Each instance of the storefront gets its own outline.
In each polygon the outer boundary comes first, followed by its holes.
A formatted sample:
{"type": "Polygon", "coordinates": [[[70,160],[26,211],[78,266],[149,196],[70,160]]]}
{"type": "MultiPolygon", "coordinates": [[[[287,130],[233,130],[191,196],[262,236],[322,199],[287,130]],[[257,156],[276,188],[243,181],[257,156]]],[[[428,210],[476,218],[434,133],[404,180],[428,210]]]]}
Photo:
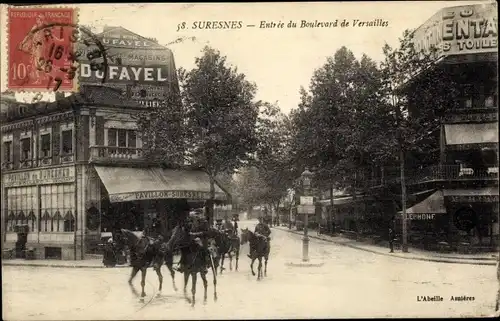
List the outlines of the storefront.
{"type": "MultiPolygon", "coordinates": [[[[157,167],[130,167],[89,165],[88,172],[88,185],[87,213],[92,213],[87,220],[87,234],[108,233],[120,228],[124,228],[140,232],[149,235],[166,234],[183,215],[187,215],[189,210],[202,207],[206,200],[210,199],[210,187],[208,175],[202,171],[165,169],[157,167]]],[[[215,183],[215,200],[218,204],[228,200],[228,196],[220,186],[215,183]]]]}
{"type": "Polygon", "coordinates": [[[21,255],[24,249],[34,248],[37,258],[54,258],[70,259],[74,258],[76,222],[75,165],[57,167],[18,172],[7,173],[3,175],[2,200],[5,218],[5,248],[16,249],[17,255],[21,255]]]}
{"type": "MultiPolygon", "coordinates": [[[[493,250],[497,244],[498,232],[498,188],[493,186],[488,188],[468,189],[450,189],[438,190],[421,202],[411,207],[407,211],[409,238],[409,244],[431,250],[436,248],[440,242],[448,245],[451,250],[459,250],[459,246],[466,246],[473,250],[493,250]]],[[[401,214],[398,219],[400,225],[401,214]]]]}

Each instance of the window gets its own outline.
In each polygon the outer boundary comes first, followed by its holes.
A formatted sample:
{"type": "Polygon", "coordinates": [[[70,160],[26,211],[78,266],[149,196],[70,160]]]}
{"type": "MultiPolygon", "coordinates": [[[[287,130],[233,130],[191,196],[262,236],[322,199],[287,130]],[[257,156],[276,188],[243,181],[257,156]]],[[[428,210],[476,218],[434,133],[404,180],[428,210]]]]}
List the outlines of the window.
{"type": "Polygon", "coordinates": [[[42,134],[41,137],[40,143],[41,155],[42,158],[46,158],[51,156],[51,138],[50,134],[42,134]]]}
{"type": "Polygon", "coordinates": [[[127,130],[122,129],[118,129],[118,147],[127,147],[127,130]]]}
{"type": "Polygon", "coordinates": [[[38,230],[37,221],[35,214],[36,210],[36,187],[15,187],[7,189],[7,202],[6,213],[8,213],[7,220],[7,231],[14,231],[14,226],[22,224],[28,224],[30,232],[36,231],[38,230]]]}
{"type": "Polygon", "coordinates": [[[73,152],[73,132],[70,128],[70,130],[63,130],[61,134],[61,142],[62,154],[65,155],[72,154],[73,152]]]}
{"type": "Polygon", "coordinates": [[[128,133],[128,147],[136,148],[136,132],[132,130],[129,130],[128,133]]]}
{"type": "Polygon", "coordinates": [[[124,147],[135,148],[137,145],[137,136],[136,131],[132,130],[110,128],[108,131],[108,146],[120,147],[124,147]]]}
{"type": "Polygon", "coordinates": [[[12,141],[8,141],[4,142],[4,156],[3,161],[4,163],[8,163],[12,162],[12,141]]]}
{"type": "Polygon", "coordinates": [[[74,213],[75,209],[74,194],[74,184],[59,184],[57,185],[45,185],[40,187],[41,208],[40,206],[41,214],[41,231],[48,232],[69,232],[74,231],[75,225],[75,220],[74,213]]]}
{"type": "Polygon", "coordinates": [[[21,142],[21,160],[27,160],[31,158],[31,138],[27,137],[29,138],[25,138],[21,139],[20,144],[21,142]]]}
{"type": "Polygon", "coordinates": [[[115,129],[108,129],[108,146],[117,146],[117,130],[115,129]]]}

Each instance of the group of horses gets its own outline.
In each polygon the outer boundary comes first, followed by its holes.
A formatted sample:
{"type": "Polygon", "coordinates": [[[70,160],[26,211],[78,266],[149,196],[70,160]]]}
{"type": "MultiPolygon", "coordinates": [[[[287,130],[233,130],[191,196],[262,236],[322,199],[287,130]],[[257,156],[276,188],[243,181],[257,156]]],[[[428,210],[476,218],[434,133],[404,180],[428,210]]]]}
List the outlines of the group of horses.
{"type": "Polygon", "coordinates": [[[269,239],[253,232],[247,228],[241,229],[241,236],[211,227],[204,231],[200,232],[193,231],[185,225],[179,224],[173,228],[168,239],[139,236],[127,229],[122,229],[114,235],[116,244],[120,248],[128,247],[130,254],[130,263],[132,271],[128,282],[133,292],[138,295],[131,283],[139,271],[141,271],[141,298],[145,297],[145,280],[148,267],[153,267],[158,277],[159,283],[159,291],[162,291],[163,276],[160,269],[164,263],[171,274],[173,288],[176,292],[174,261],[174,254],[180,253],[185,260],[183,268],[184,280],[184,298],[194,306],[195,302],[197,274],[200,274],[204,287],[204,303],[207,303],[207,295],[208,283],[207,278],[208,268],[213,272],[214,301],[217,301],[217,270],[222,274],[224,270],[224,260],[227,254],[230,261],[230,270],[232,270],[232,261],[235,257],[235,270],[238,271],[239,254],[241,245],[248,243],[250,248],[249,256],[251,260],[250,264],[252,275],[256,275],[253,268],[254,261],[258,260],[257,281],[267,274],[267,262],[269,257],[270,247],[269,239]],[[188,297],[186,288],[190,276],[191,278],[191,298],[188,297]],[[264,259],[264,271],[262,271],[263,263],[264,259]]]}

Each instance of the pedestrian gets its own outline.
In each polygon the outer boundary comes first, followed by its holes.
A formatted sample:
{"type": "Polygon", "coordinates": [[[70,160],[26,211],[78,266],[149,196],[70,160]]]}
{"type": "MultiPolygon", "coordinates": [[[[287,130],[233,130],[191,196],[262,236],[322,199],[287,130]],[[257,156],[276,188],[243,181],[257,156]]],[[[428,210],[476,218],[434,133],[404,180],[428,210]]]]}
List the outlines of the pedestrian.
{"type": "Polygon", "coordinates": [[[395,232],[394,230],[395,226],[394,222],[394,218],[393,217],[389,226],[389,241],[390,253],[393,253],[394,251],[394,246],[395,232]]]}

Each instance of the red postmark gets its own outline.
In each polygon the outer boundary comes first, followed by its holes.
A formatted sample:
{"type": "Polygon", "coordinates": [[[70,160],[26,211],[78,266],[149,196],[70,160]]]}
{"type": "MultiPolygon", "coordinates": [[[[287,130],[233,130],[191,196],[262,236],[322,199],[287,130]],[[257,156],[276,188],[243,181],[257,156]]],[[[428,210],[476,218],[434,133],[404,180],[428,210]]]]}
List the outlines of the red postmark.
{"type": "Polygon", "coordinates": [[[8,89],[16,91],[74,91],[78,89],[77,78],[75,74],[74,58],[75,35],[77,15],[75,8],[8,8],[8,89]]]}

